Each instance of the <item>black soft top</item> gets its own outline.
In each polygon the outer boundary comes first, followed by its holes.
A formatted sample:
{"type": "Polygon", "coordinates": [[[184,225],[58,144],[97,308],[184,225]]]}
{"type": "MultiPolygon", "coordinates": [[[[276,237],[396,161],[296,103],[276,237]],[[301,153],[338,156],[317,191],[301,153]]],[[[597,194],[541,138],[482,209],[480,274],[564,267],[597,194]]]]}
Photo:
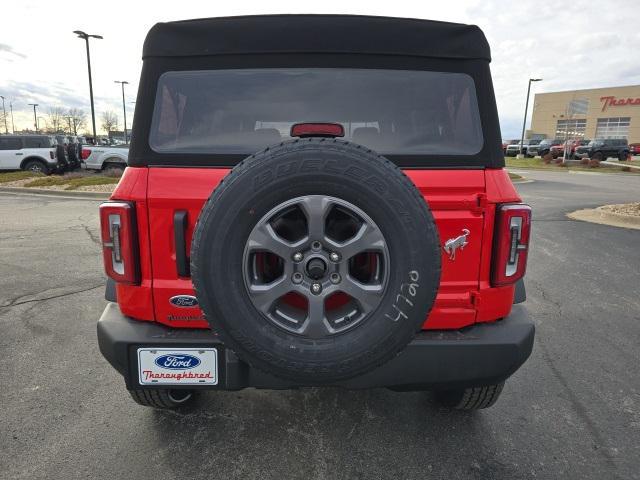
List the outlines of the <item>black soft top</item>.
{"type": "Polygon", "coordinates": [[[484,34],[477,26],[437,21],[401,18],[347,15],[261,15],[212,18],[162,23],[156,24],[149,32],[144,44],[143,57],[182,57],[239,54],[288,53],[339,53],[416,56],[433,58],[490,60],[490,49],[484,34]]]}

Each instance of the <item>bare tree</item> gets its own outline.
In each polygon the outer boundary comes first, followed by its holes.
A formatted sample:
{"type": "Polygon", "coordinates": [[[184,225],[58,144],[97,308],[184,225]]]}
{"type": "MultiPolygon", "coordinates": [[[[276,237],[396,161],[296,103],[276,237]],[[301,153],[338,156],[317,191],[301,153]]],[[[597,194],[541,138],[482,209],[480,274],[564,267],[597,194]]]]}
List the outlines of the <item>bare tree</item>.
{"type": "Polygon", "coordinates": [[[83,128],[86,124],[86,114],[82,110],[75,108],[71,108],[66,113],[66,117],[69,125],[70,133],[73,133],[73,135],[77,135],[79,129],[83,128]]]}
{"type": "Polygon", "coordinates": [[[54,133],[59,133],[60,131],[64,131],[65,123],[64,113],[64,109],[60,107],[52,107],[48,109],[47,120],[47,127],[54,133]]]}
{"type": "Polygon", "coordinates": [[[0,111],[0,133],[4,133],[6,127],[6,133],[8,133],[10,124],[9,115],[1,110],[0,111]]]}
{"type": "Polygon", "coordinates": [[[106,131],[108,136],[112,130],[117,130],[118,126],[118,119],[116,114],[112,111],[105,111],[102,115],[101,120],[102,118],[102,129],[106,131]]]}

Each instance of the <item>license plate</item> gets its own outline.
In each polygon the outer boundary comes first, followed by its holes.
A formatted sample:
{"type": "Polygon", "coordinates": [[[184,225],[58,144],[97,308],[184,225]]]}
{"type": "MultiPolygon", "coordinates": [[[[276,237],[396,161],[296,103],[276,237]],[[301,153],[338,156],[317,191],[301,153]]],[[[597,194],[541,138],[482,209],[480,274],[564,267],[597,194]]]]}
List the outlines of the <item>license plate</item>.
{"type": "Polygon", "coordinates": [[[172,349],[140,348],[137,350],[138,360],[139,382],[142,385],[216,385],[218,381],[218,369],[217,348],[186,348],[172,349]]]}

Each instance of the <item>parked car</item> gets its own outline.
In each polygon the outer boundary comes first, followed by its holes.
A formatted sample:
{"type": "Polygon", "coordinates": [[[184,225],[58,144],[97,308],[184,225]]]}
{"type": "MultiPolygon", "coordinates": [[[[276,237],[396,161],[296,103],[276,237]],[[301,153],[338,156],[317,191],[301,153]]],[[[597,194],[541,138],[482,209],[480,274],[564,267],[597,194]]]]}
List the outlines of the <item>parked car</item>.
{"type": "Polygon", "coordinates": [[[570,159],[576,158],[575,151],[578,146],[583,146],[588,145],[590,140],[586,139],[575,139],[571,140],[568,140],[558,145],[552,145],[550,149],[553,158],[563,157],[565,153],[565,148],[567,151],[570,159]]]}
{"type": "MultiPolygon", "coordinates": [[[[557,139],[543,139],[538,145],[537,152],[538,156],[543,157],[549,153],[553,155],[552,150],[551,152],[552,147],[556,147],[563,144],[563,140],[557,139]]],[[[557,150],[555,153],[556,156],[553,158],[557,158],[557,150]]]]}
{"type": "Polygon", "coordinates": [[[522,149],[522,154],[529,157],[528,149],[529,145],[538,145],[540,142],[540,140],[530,139],[525,139],[521,149],[520,146],[520,140],[515,143],[507,146],[506,155],[510,157],[516,157],[520,152],[522,149]]]}
{"type": "Polygon", "coordinates": [[[354,389],[385,387],[400,391],[433,390],[444,406],[467,410],[493,406],[507,380],[531,354],[535,326],[522,303],[532,210],[522,203],[504,167],[504,156],[492,146],[499,142],[500,132],[489,66],[490,49],[482,31],[476,26],[422,20],[340,15],[276,15],[206,19],[156,24],[147,35],[128,165],[110,200],[99,207],[108,304],[97,325],[100,351],[122,377],[135,402],[159,409],[185,406],[201,390],[335,386],[354,389]]]}
{"type": "Polygon", "coordinates": [[[621,161],[627,161],[630,151],[627,139],[596,139],[591,141],[585,146],[576,147],[576,156],[579,158],[588,158],[602,161],[610,157],[614,157],[621,161]]]}
{"type": "Polygon", "coordinates": [[[536,156],[537,152],[538,146],[541,142],[541,139],[531,139],[527,141],[526,142],[526,146],[524,151],[524,155],[529,158],[532,158],[536,156]]]}
{"type": "Polygon", "coordinates": [[[629,144],[630,153],[633,155],[640,155],[640,143],[631,143],[633,144],[629,144]]]}
{"type": "Polygon", "coordinates": [[[573,159],[577,158],[576,156],[576,149],[579,147],[588,145],[591,140],[589,139],[579,139],[574,141],[570,144],[571,159],[572,157],[573,159]]]}
{"type": "Polygon", "coordinates": [[[505,155],[509,157],[514,157],[518,155],[520,153],[521,149],[526,149],[526,141],[522,144],[522,148],[519,140],[515,143],[509,144],[506,149],[505,155]]]}
{"type": "Polygon", "coordinates": [[[78,137],[74,136],[68,136],[67,139],[68,140],[67,147],[67,156],[69,163],[70,170],[74,170],[80,168],[81,164],[80,159],[80,150],[81,148],[78,142],[78,137]]]}
{"type": "Polygon", "coordinates": [[[57,143],[56,148],[56,156],[58,160],[59,164],[59,169],[61,173],[69,170],[70,168],[69,160],[68,155],[68,138],[64,135],[55,135],[55,139],[57,143]]]}
{"type": "Polygon", "coordinates": [[[92,146],[86,146],[82,148],[81,157],[83,164],[83,168],[94,170],[101,170],[122,173],[126,167],[129,147],[114,147],[92,146]]]}
{"type": "Polygon", "coordinates": [[[56,155],[56,141],[53,137],[46,135],[2,135],[0,138],[0,170],[16,170],[20,169],[43,173],[47,175],[58,170],[58,163],[56,155]]]}
{"type": "Polygon", "coordinates": [[[519,140],[517,139],[515,140],[511,140],[503,141],[502,146],[504,155],[505,154],[507,153],[507,147],[510,145],[519,143],[519,140]]]}
{"type": "Polygon", "coordinates": [[[536,139],[534,143],[530,143],[527,147],[527,156],[531,158],[532,158],[538,155],[538,150],[539,146],[543,141],[543,139],[536,139]]]}

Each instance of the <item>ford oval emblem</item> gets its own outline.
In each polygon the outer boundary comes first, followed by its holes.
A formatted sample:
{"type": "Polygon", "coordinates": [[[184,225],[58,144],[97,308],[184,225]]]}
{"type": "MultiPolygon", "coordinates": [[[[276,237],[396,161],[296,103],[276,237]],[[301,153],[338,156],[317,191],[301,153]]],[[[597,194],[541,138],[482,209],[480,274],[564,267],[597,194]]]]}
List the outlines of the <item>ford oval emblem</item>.
{"type": "Polygon", "coordinates": [[[198,307],[198,301],[195,296],[187,295],[178,295],[170,298],[170,303],[177,307],[187,308],[198,307]]]}
{"type": "Polygon", "coordinates": [[[155,359],[155,363],[158,367],[166,369],[175,370],[191,369],[197,367],[202,362],[197,357],[186,354],[166,354],[160,356],[155,359]]]}

